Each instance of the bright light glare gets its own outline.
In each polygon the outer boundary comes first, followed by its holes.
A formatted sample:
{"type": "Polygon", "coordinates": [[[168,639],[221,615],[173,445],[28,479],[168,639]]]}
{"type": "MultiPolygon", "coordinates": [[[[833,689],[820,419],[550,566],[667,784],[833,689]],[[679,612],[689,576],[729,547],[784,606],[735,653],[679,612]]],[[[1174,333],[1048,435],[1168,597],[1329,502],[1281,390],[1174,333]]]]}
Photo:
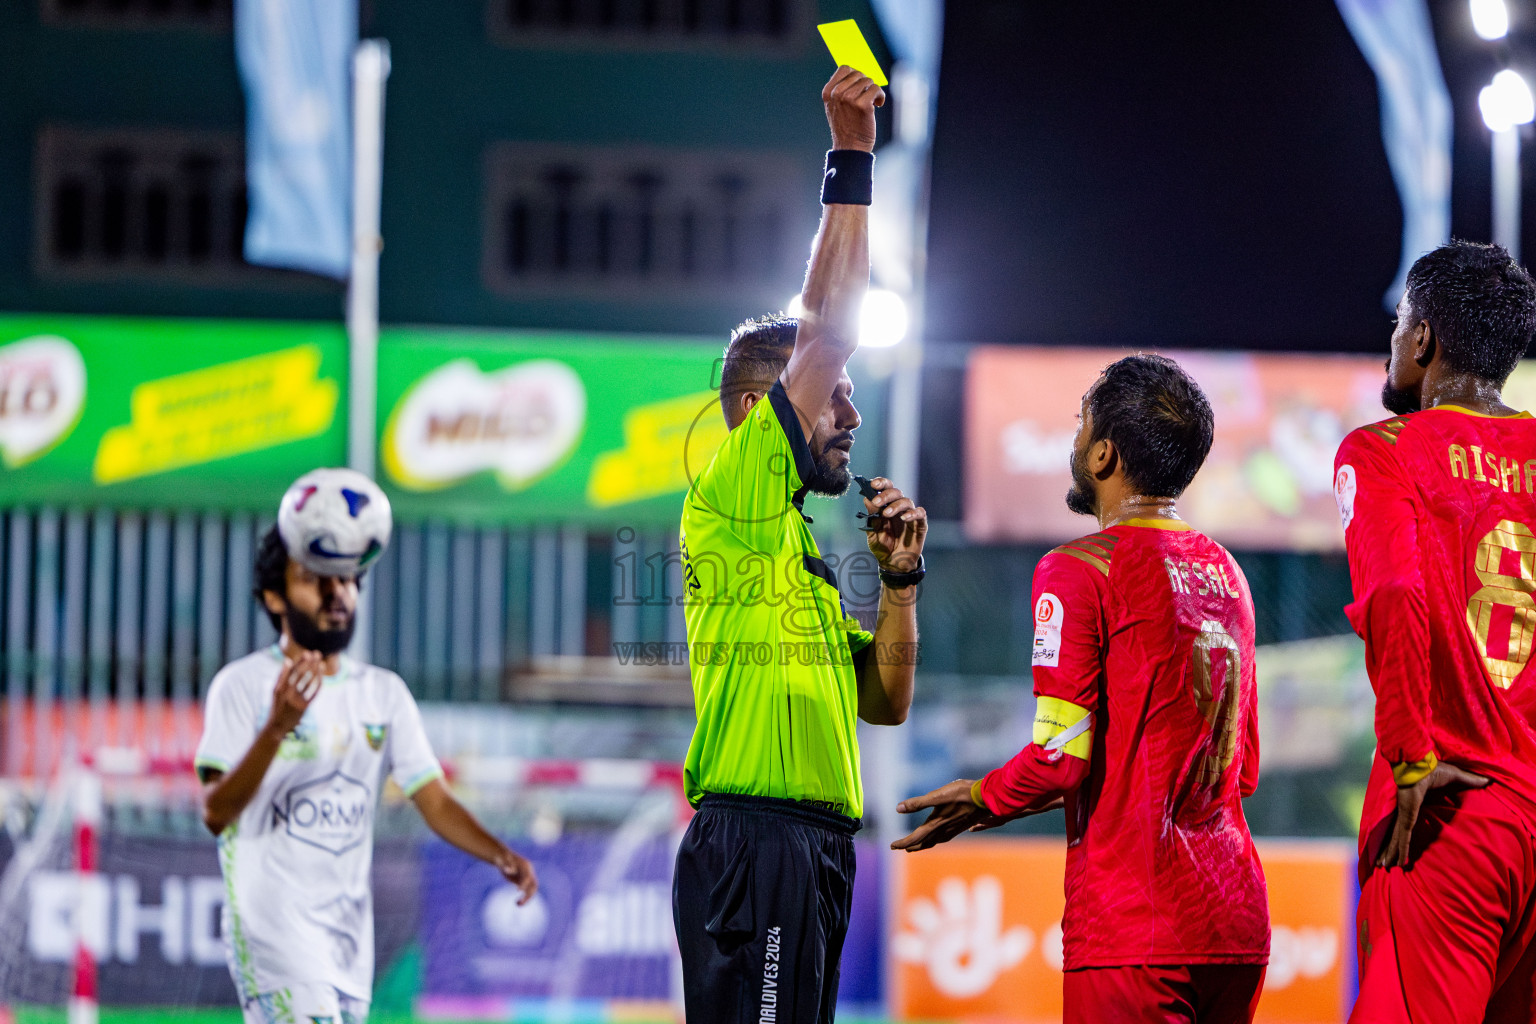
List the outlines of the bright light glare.
{"type": "Polygon", "coordinates": [[[1516,125],[1530,123],[1536,116],[1536,101],[1524,79],[1516,72],[1507,69],[1496,73],[1492,82],[1479,93],[1479,105],[1484,120],[1489,129],[1496,132],[1510,129],[1516,125]]]}
{"type": "Polygon", "coordinates": [[[882,348],[896,345],[905,337],[909,324],[908,312],[904,301],[897,293],[884,289],[869,289],[861,306],[860,347],[882,348]]]}
{"type": "MultiPolygon", "coordinates": [[[[861,309],[859,343],[861,347],[880,348],[895,346],[904,338],[909,327],[909,315],[904,301],[900,295],[887,289],[871,288],[866,293],[861,309]]],[[[797,317],[805,312],[800,296],[796,294],[785,304],[785,315],[797,317]]]]}
{"type": "Polygon", "coordinates": [[[1509,24],[1509,14],[1504,0],[1469,0],[1474,31],[1484,40],[1495,40],[1504,38],[1508,34],[1509,24]]]}

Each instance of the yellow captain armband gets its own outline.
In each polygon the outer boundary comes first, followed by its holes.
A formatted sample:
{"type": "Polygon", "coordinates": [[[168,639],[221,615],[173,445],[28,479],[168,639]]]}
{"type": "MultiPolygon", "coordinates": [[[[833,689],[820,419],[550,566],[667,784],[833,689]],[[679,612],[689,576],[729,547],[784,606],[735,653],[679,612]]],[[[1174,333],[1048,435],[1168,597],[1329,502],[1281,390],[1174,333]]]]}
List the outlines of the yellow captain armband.
{"type": "Polygon", "coordinates": [[[977,779],[973,783],[970,789],[970,797],[973,804],[986,810],[987,806],[981,794],[982,779],[977,779]]]}
{"type": "Polygon", "coordinates": [[[1089,710],[1064,700],[1041,695],[1037,701],[1037,708],[1033,726],[1033,742],[1050,752],[1059,751],[1084,760],[1091,758],[1093,715],[1089,710]]]}
{"type": "Polygon", "coordinates": [[[1432,751],[1424,758],[1416,761],[1399,763],[1392,766],[1392,772],[1396,783],[1399,787],[1412,786],[1416,784],[1435,770],[1439,763],[1436,755],[1432,751]]]}

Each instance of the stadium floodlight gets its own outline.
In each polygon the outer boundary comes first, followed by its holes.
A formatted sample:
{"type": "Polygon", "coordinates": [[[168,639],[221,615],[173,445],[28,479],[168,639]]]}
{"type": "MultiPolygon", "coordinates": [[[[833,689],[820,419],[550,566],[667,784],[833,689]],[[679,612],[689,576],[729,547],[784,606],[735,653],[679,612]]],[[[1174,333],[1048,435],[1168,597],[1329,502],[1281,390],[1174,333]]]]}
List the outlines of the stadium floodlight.
{"type": "Polygon", "coordinates": [[[1483,88],[1479,96],[1479,106],[1485,123],[1490,130],[1496,132],[1506,131],[1518,125],[1529,123],[1536,117],[1536,102],[1529,87],[1523,78],[1513,70],[1505,69],[1495,75],[1490,85],[1483,88]]]}
{"type": "Polygon", "coordinates": [[[1505,247],[1516,260],[1520,256],[1520,179],[1518,126],[1536,120],[1536,102],[1525,80],[1513,70],[1506,69],[1497,73],[1490,84],[1479,94],[1479,106],[1485,123],[1492,133],[1492,236],[1494,242],[1505,247]]]}
{"type": "Polygon", "coordinates": [[[861,309],[859,347],[884,348],[896,345],[906,336],[909,324],[909,316],[905,301],[895,292],[887,289],[871,288],[866,292],[861,309]]]}
{"type": "MultiPolygon", "coordinates": [[[[859,347],[884,348],[894,346],[904,339],[909,328],[910,320],[905,300],[893,290],[871,287],[866,293],[861,309],[859,347]]],[[[800,296],[796,293],[786,304],[784,309],[786,316],[799,317],[805,311],[800,296]]]]}
{"type": "Polygon", "coordinates": [[[1470,9],[1474,30],[1482,39],[1491,41],[1501,39],[1507,35],[1509,27],[1509,14],[1505,0],[1470,0],[1470,9]]]}

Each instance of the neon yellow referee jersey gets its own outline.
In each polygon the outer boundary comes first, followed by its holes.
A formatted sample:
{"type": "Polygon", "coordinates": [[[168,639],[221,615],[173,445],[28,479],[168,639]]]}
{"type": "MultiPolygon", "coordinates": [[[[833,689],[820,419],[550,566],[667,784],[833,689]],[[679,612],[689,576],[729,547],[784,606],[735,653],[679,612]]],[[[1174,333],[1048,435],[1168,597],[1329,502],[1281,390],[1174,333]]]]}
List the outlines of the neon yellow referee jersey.
{"type": "Polygon", "coordinates": [[[874,638],[844,612],[834,574],[824,561],[800,511],[813,464],[800,423],[781,383],[776,382],[694,480],[686,497],[681,525],[687,634],[697,723],[685,764],[686,795],[695,806],[705,793],[747,794],[815,802],[852,818],[862,817],[863,801],[856,734],[857,690],[855,658],[874,638]]]}

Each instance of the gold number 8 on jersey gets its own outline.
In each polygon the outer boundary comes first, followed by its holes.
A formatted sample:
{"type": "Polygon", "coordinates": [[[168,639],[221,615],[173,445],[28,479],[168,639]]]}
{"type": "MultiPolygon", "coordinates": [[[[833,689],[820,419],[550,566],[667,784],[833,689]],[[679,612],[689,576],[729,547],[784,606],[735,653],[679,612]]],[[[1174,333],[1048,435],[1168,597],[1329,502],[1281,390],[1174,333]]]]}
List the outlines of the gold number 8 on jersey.
{"type": "Polygon", "coordinates": [[[1479,541],[1474,558],[1474,570],[1482,587],[1471,596],[1467,606],[1467,623],[1492,681],[1501,688],[1508,689],[1530,659],[1536,632],[1536,571],[1536,534],[1524,524],[1506,520],[1500,522],[1479,541]],[[1512,611],[1508,627],[1494,631],[1495,610],[1506,606],[1512,611]],[[1490,652],[1490,640],[1504,641],[1505,650],[1502,656],[1490,652]]]}

